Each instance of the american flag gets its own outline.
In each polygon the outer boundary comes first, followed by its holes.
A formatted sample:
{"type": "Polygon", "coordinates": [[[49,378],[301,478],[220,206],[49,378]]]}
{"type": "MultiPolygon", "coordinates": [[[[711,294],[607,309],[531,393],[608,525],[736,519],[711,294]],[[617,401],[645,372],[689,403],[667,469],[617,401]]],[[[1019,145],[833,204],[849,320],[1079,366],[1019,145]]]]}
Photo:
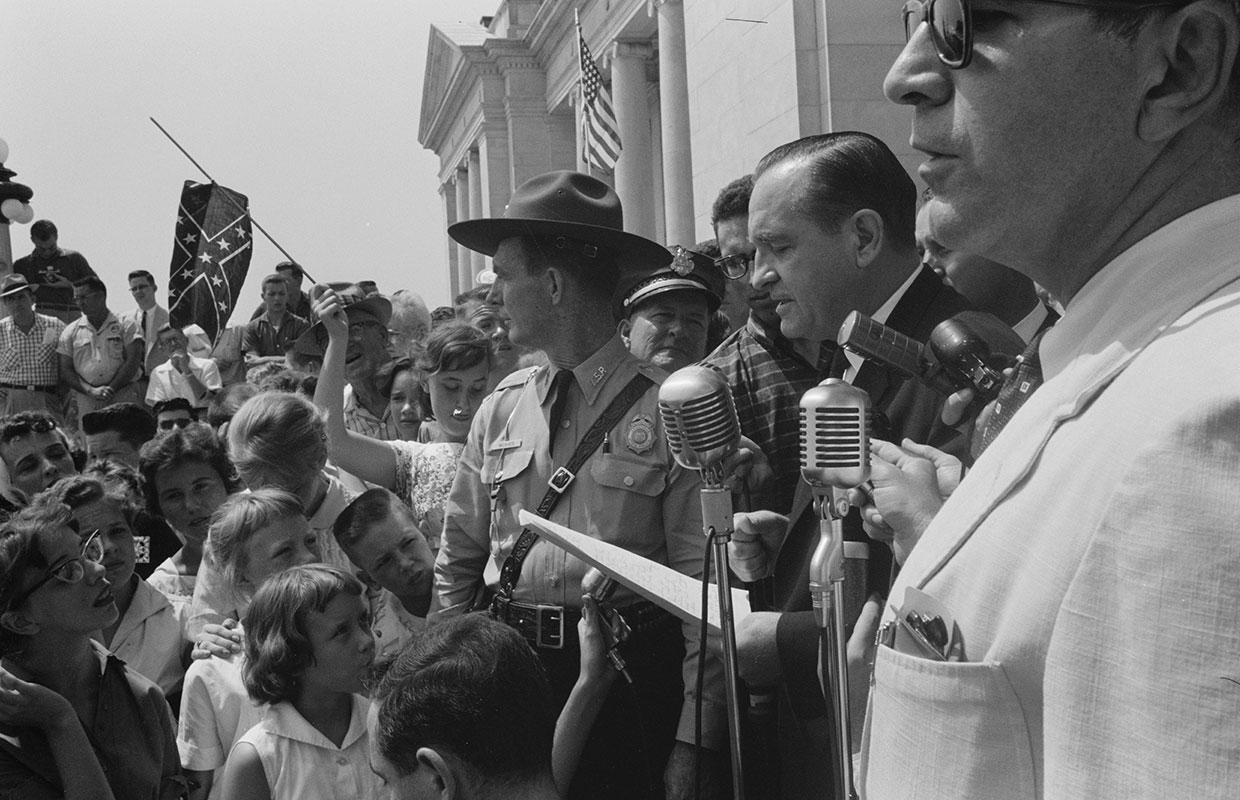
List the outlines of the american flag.
{"type": "Polygon", "coordinates": [[[186,180],[181,197],[169,281],[169,305],[170,323],[178,328],[195,323],[204,330],[214,346],[232,311],[246,277],[252,252],[251,224],[246,196],[214,183],[206,185],[186,180]]]}
{"type": "Polygon", "coordinates": [[[582,96],[582,157],[587,164],[609,172],[613,171],[621,151],[621,142],[617,123],[609,93],[603,85],[601,76],[583,36],[579,20],[577,22],[578,44],[580,68],[580,81],[582,96]]]}

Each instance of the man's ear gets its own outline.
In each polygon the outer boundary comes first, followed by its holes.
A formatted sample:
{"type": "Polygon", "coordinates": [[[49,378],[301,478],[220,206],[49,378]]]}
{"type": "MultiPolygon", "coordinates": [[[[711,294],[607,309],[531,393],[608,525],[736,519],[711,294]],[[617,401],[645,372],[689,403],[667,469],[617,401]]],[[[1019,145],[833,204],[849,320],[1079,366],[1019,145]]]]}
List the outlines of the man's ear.
{"type": "Polygon", "coordinates": [[[543,274],[543,278],[545,287],[552,304],[557,305],[562,302],[565,296],[566,282],[566,276],[558,267],[548,267],[543,274]]]}
{"type": "Polygon", "coordinates": [[[846,232],[850,234],[857,268],[862,271],[875,260],[881,251],[885,232],[883,221],[878,212],[871,209],[859,209],[846,221],[846,232]]]}
{"type": "Polygon", "coordinates": [[[1161,18],[1155,18],[1139,32],[1135,43],[1146,86],[1138,120],[1138,135],[1147,142],[1166,141],[1206,114],[1215,112],[1227,101],[1228,84],[1240,47],[1240,24],[1232,3],[1222,0],[1192,3],[1161,18]]]}
{"type": "Polygon", "coordinates": [[[40,629],[39,625],[22,612],[14,611],[7,611],[0,615],[0,627],[12,633],[27,636],[32,636],[38,633],[40,629]]]}
{"type": "Polygon", "coordinates": [[[630,345],[632,326],[632,324],[628,317],[620,320],[617,326],[617,330],[622,339],[625,348],[628,349],[630,345]]]}
{"type": "MultiPolygon", "coordinates": [[[[428,788],[437,796],[446,800],[463,796],[462,786],[453,767],[455,761],[447,759],[431,747],[422,747],[417,750],[415,756],[420,766],[427,771],[426,779],[430,784],[428,788]]],[[[421,796],[427,796],[424,792],[421,796]]]]}

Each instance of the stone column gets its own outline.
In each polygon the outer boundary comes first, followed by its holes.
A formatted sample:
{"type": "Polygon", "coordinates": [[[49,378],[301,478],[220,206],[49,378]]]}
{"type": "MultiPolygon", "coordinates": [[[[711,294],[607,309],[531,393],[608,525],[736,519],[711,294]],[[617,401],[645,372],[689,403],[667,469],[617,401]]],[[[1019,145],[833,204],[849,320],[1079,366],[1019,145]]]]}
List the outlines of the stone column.
{"type": "Polygon", "coordinates": [[[685,20],[682,0],[654,0],[657,7],[659,53],[658,60],[662,150],[663,184],[667,243],[691,247],[695,241],[694,208],[687,69],[685,45],[685,20]]]}
{"type": "MultiPolygon", "coordinates": [[[[470,219],[471,197],[468,175],[466,169],[458,168],[455,172],[455,201],[458,222],[470,219]]],[[[471,268],[472,252],[463,245],[457,244],[456,272],[459,291],[462,292],[472,287],[473,283],[471,268]]]]}
{"type": "Polygon", "coordinates": [[[619,41],[611,47],[612,98],[620,131],[622,151],[615,170],[615,187],[623,205],[625,228],[629,232],[653,238],[657,235],[654,216],[651,131],[648,104],[646,66],[651,54],[650,43],[619,41]]]}
{"type": "Polygon", "coordinates": [[[447,240],[447,262],[450,294],[451,292],[450,302],[461,290],[459,286],[459,275],[457,267],[458,246],[451,238],[446,236],[446,229],[457,221],[455,188],[449,183],[444,183],[439,186],[439,193],[443,210],[445,236],[447,240]]]}
{"type": "MultiPolygon", "coordinates": [[[[479,151],[471,148],[468,155],[469,211],[469,219],[478,219],[484,216],[482,173],[479,151]]],[[[469,267],[469,281],[466,288],[472,288],[477,275],[486,268],[485,255],[474,251],[470,251],[471,259],[469,267]]]]}

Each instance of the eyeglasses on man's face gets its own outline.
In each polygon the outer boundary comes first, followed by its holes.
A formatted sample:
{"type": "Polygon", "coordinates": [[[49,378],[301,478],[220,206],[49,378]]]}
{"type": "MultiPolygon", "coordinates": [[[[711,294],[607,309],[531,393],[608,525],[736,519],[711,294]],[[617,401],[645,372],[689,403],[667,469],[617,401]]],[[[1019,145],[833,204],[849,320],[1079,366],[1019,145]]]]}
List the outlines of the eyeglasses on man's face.
{"type": "Polygon", "coordinates": [[[725,277],[731,280],[738,280],[745,277],[753,265],[753,256],[744,254],[732,254],[715,259],[714,264],[724,273],[725,277]]]}
{"type": "MultiPolygon", "coordinates": [[[[971,0],[908,0],[901,11],[907,42],[924,21],[929,24],[931,38],[940,61],[950,69],[962,69],[970,63],[973,51],[973,30],[971,0]]],[[[1024,2],[1101,10],[1138,12],[1154,8],[1169,8],[1184,5],[1186,0],[1178,2],[1124,3],[1117,0],[1018,0],[1024,2]]]]}
{"type": "MultiPolygon", "coordinates": [[[[100,529],[95,529],[83,541],[78,556],[59,560],[48,567],[37,582],[13,600],[9,607],[15,609],[42,587],[54,579],[69,584],[80,582],[85,575],[87,564],[101,564],[104,557],[104,548],[100,535],[100,529]]],[[[76,531],[76,522],[71,520],[70,527],[76,531]]]]}

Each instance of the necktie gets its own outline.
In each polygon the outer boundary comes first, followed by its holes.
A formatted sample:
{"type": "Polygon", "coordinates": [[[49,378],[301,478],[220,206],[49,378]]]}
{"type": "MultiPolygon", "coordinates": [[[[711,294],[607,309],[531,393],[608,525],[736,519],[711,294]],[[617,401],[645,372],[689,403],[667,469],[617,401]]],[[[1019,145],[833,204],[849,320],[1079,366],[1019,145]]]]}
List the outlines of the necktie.
{"type": "Polygon", "coordinates": [[[149,376],[148,364],[149,358],[153,345],[148,335],[147,326],[147,311],[143,310],[141,315],[140,326],[139,330],[145,342],[145,357],[143,360],[140,377],[145,378],[149,376]]]}
{"type": "Polygon", "coordinates": [[[1038,348],[1047,328],[1037,334],[1022,353],[1010,376],[1004,383],[995,402],[991,415],[982,431],[981,442],[977,455],[985,450],[1017,411],[1040,385],[1043,379],[1038,348]]]}
{"type": "Polygon", "coordinates": [[[553,454],[554,447],[565,407],[570,391],[574,375],[571,369],[560,369],[553,378],[551,388],[553,399],[549,415],[549,429],[550,433],[549,440],[553,454]]]}

